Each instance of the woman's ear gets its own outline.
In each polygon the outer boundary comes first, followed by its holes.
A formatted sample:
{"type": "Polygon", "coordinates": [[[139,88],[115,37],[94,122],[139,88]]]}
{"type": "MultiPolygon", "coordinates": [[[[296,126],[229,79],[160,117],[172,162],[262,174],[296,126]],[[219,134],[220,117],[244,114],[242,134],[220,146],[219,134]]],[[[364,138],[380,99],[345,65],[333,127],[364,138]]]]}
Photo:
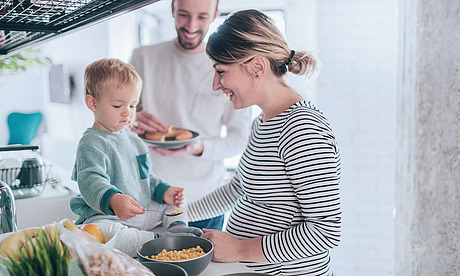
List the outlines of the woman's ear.
{"type": "Polygon", "coordinates": [[[96,112],[96,103],[95,99],[92,95],[86,94],[85,97],[85,102],[87,106],[90,110],[94,112],[95,110],[96,112]]]}
{"type": "Polygon", "coordinates": [[[268,64],[268,63],[267,59],[261,56],[255,56],[250,62],[250,68],[249,66],[250,71],[253,76],[254,77],[258,79],[263,77],[266,72],[268,64]]]}

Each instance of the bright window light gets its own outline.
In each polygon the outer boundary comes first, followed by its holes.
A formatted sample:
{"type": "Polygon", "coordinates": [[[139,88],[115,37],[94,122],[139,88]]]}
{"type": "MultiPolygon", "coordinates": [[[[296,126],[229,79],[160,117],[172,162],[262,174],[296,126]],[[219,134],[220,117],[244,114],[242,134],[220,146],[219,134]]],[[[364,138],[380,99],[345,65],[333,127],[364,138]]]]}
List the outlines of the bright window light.
{"type": "MultiPolygon", "coordinates": [[[[273,20],[275,24],[282,34],[284,37],[285,35],[285,25],[284,12],[281,10],[271,10],[267,11],[262,11],[267,15],[273,20]]],[[[211,23],[207,34],[204,39],[205,42],[207,42],[210,35],[210,34],[214,33],[219,25],[223,23],[225,19],[229,14],[230,13],[222,13],[221,15],[217,17],[213,23],[211,23]]]]}

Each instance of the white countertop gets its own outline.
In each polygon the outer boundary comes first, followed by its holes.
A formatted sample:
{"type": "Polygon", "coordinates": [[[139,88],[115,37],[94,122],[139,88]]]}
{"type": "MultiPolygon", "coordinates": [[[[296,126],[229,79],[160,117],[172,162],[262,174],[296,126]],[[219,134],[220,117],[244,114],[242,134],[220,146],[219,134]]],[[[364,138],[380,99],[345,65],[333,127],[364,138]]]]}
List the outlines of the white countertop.
{"type": "MultiPolygon", "coordinates": [[[[243,272],[252,272],[254,271],[248,269],[244,264],[238,263],[221,263],[211,262],[207,268],[201,273],[200,272],[199,276],[219,276],[232,273],[243,272]]],[[[69,276],[83,276],[83,274],[80,269],[76,267],[76,262],[72,262],[69,268],[69,276]]]]}
{"type": "Polygon", "coordinates": [[[211,262],[209,265],[199,276],[216,276],[239,272],[254,272],[246,267],[244,264],[238,263],[221,263],[211,262]]]}
{"type": "MultiPolygon", "coordinates": [[[[247,268],[244,264],[238,263],[223,263],[211,262],[208,266],[203,272],[198,275],[201,276],[219,276],[231,273],[242,272],[254,272],[247,268]]],[[[75,260],[72,260],[69,265],[69,276],[84,276],[77,264],[75,260]]],[[[4,266],[0,263],[0,275],[4,276],[9,275],[4,266]]],[[[12,233],[0,234],[0,245],[5,237],[12,233]]]]}

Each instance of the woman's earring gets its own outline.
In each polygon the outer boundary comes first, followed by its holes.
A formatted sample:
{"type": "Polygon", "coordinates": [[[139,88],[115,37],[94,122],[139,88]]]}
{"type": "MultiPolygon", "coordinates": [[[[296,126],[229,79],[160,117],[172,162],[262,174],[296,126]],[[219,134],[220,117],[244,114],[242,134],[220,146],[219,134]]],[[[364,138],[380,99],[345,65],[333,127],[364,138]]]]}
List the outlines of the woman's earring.
{"type": "Polygon", "coordinates": [[[256,78],[260,77],[258,76],[260,75],[256,74],[256,78]]]}

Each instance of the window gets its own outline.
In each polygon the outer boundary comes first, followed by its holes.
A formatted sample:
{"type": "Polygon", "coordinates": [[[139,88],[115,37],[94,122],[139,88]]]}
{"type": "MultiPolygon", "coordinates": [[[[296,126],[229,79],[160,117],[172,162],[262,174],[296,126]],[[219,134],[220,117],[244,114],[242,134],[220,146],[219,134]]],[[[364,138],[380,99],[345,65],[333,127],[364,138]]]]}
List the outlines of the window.
{"type": "MultiPolygon", "coordinates": [[[[284,11],[280,10],[263,10],[263,12],[271,18],[272,18],[275,24],[283,35],[284,37],[285,35],[285,20],[284,11]]],[[[211,34],[216,30],[219,25],[223,23],[225,19],[229,14],[228,12],[222,12],[215,20],[210,26],[207,34],[204,39],[205,42],[207,42],[210,35],[211,34]]]]}

